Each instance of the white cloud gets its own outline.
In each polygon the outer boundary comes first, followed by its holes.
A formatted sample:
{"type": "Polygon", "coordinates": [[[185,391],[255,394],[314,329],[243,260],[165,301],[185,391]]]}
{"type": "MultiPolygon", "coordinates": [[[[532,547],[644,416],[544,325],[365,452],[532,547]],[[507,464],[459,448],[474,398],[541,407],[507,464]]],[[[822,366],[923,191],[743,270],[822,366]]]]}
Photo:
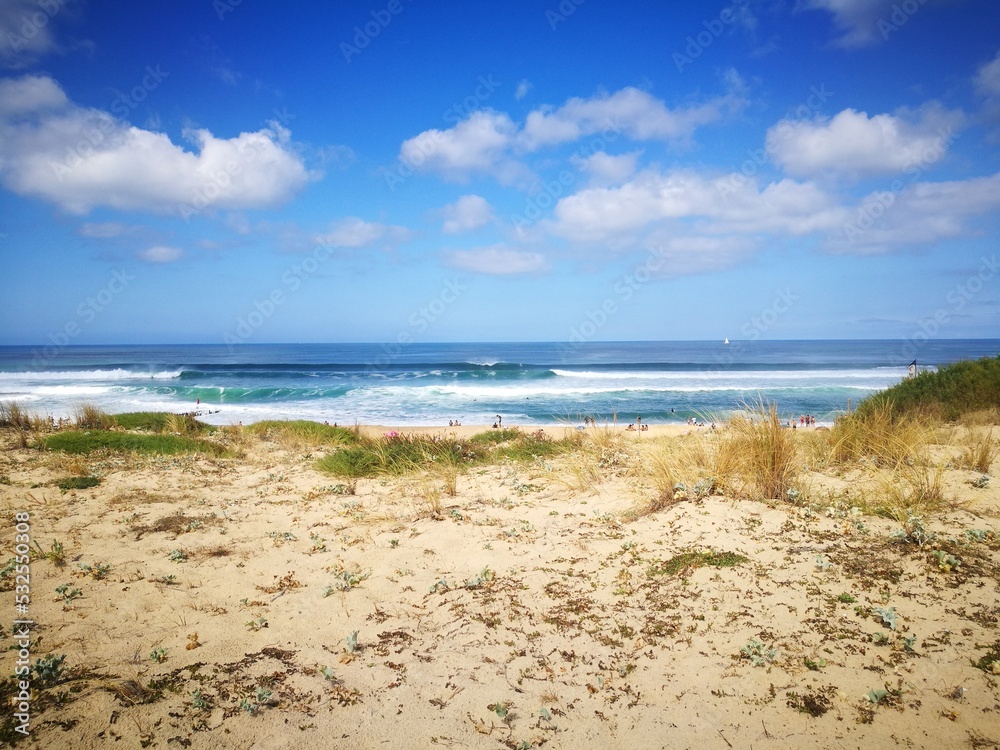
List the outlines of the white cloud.
{"type": "Polygon", "coordinates": [[[716,98],[705,103],[671,110],[660,100],[645,92],[633,87],[626,87],[610,95],[600,94],[587,99],[572,98],[556,110],[535,109],[528,115],[523,129],[519,135],[519,144],[528,150],[570,141],[601,132],[622,133],[636,140],[675,140],[689,137],[700,126],[720,120],[727,114],[743,106],[742,98],[736,93],[716,98]]]}
{"type": "Polygon", "coordinates": [[[575,165],[590,176],[591,184],[595,185],[608,186],[620,184],[627,180],[635,173],[638,159],[641,153],[637,151],[618,155],[610,155],[602,150],[586,157],[578,157],[574,159],[575,165]]]}
{"type": "Polygon", "coordinates": [[[998,52],[992,61],[981,66],[977,72],[974,81],[975,87],[978,93],[987,98],[992,99],[1000,99],[1000,52],[998,52]]]}
{"type": "Polygon", "coordinates": [[[139,257],[147,262],[160,264],[171,263],[181,259],[184,255],[184,252],[178,248],[167,246],[153,246],[138,253],[139,257]]]}
{"type": "Polygon", "coordinates": [[[65,108],[69,103],[67,97],[57,83],[50,78],[42,76],[27,76],[17,79],[0,79],[0,118],[4,119],[65,108]]]}
{"type": "Polygon", "coordinates": [[[70,212],[84,215],[99,205],[127,211],[145,211],[186,216],[206,208],[232,209],[263,208],[283,203],[315,176],[307,171],[300,157],[293,152],[289,131],[275,123],[256,132],[244,132],[233,138],[218,138],[206,129],[188,130],[184,135],[197,150],[189,151],[171,142],[167,135],[137,128],[100,110],[79,107],[56,95],[62,91],[52,79],[36,77],[15,82],[24,96],[0,118],[0,180],[10,191],[47,200],[70,212]]]}
{"type": "Polygon", "coordinates": [[[46,12],[44,7],[54,8],[56,16],[62,9],[62,3],[39,4],[36,0],[4,0],[0,5],[0,64],[9,68],[23,68],[33,63],[46,54],[58,48],[52,32],[54,15],[46,12]]]}
{"type": "Polygon", "coordinates": [[[477,229],[487,224],[494,219],[493,211],[488,201],[478,195],[470,194],[461,197],[455,202],[444,207],[441,211],[443,219],[442,232],[449,234],[453,234],[477,229]]]}
{"type": "Polygon", "coordinates": [[[100,222],[98,223],[84,223],[79,229],[79,233],[83,236],[96,239],[109,239],[124,236],[135,233],[136,229],[117,222],[100,222]]]}
{"type": "Polygon", "coordinates": [[[367,247],[377,244],[396,244],[406,240],[411,236],[411,232],[404,227],[390,225],[374,222],[368,222],[356,217],[349,217],[335,223],[329,232],[319,235],[315,238],[317,242],[335,247],[348,248],[358,248],[367,247]]]}
{"type": "Polygon", "coordinates": [[[828,239],[827,248],[833,252],[863,255],[886,253],[907,247],[925,246],[949,239],[974,234],[970,221],[1000,210],[1000,173],[989,176],[960,181],[932,182],[914,182],[897,191],[879,191],[866,196],[850,213],[841,228],[828,239]]]}
{"type": "Polygon", "coordinates": [[[731,178],[709,179],[690,171],[677,171],[665,174],[648,169],[629,182],[614,188],[589,188],[560,200],[554,211],[555,221],[549,226],[556,234],[578,242],[633,244],[642,236],[642,232],[665,222],[688,224],[699,221],[710,233],[761,232],[777,232],[790,235],[802,235],[836,226],[843,220],[843,212],[832,198],[814,184],[785,179],[760,188],[755,181],[746,179],[734,182],[731,178]]]}
{"type": "Polygon", "coordinates": [[[760,243],[752,238],[742,235],[720,236],[679,235],[666,230],[652,233],[645,244],[653,254],[647,265],[657,276],[668,278],[727,269],[751,258],[759,248],[760,243]]]}
{"type": "Polygon", "coordinates": [[[523,79],[518,82],[514,95],[515,100],[519,101],[525,97],[532,87],[532,85],[527,79],[523,79]]]}
{"type": "Polygon", "coordinates": [[[956,128],[961,125],[962,117],[959,113],[946,111],[937,104],[929,104],[917,111],[901,110],[896,115],[880,114],[869,117],[866,113],[847,108],[831,118],[806,121],[783,120],[767,131],[767,150],[776,163],[791,175],[808,176],[824,173],[837,173],[855,176],[873,175],[897,172],[918,167],[923,169],[943,158],[956,128]]]}
{"type": "Polygon", "coordinates": [[[851,48],[869,46],[884,40],[884,32],[879,27],[879,21],[890,22],[893,11],[893,4],[899,0],[805,0],[802,7],[806,9],[825,10],[832,14],[834,23],[842,33],[834,42],[836,46],[851,48]]]}
{"type": "Polygon", "coordinates": [[[471,171],[492,171],[497,165],[510,143],[517,128],[507,115],[487,110],[477,110],[449,130],[430,129],[404,142],[401,147],[400,158],[407,164],[420,171],[439,171],[450,177],[461,177],[471,171]]]}
{"type": "Polygon", "coordinates": [[[453,267],[472,272],[493,275],[517,275],[541,272],[547,270],[548,264],[544,256],[536,252],[516,250],[502,244],[469,250],[453,251],[447,256],[448,263],[453,267]]]}
{"type": "Polygon", "coordinates": [[[603,132],[608,140],[623,136],[639,140],[682,140],[690,137],[699,126],[718,121],[745,106],[742,79],[731,69],[723,74],[729,93],[703,103],[672,109],[648,93],[632,87],[626,87],[612,94],[602,93],[589,98],[571,98],[559,108],[540,108],[529,113],[521,128],[507,114],[489,110],[478,110],[448,130],[429,129],[403,142],[400,151],[400,161],[418,171],[438,172],[450,179],[462,180],[474,173],[491,174],[507,184],[525,176],[526,168],[517,162],[514,155],[577,140],[603,132]]]}

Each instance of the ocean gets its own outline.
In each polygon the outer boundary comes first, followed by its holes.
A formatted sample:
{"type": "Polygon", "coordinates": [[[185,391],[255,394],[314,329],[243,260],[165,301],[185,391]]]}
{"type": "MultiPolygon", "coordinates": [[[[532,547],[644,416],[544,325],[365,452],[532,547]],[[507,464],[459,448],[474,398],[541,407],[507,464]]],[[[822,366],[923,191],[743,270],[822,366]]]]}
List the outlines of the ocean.
{"type": "Polygon", "coordinates": [[[922,371],[950,362],[1000,354],[1000,339],[985,340],[884,340],[653,342],[377,344],[325,344],[0,347],[0,402],[15,401],[43,416],[70,417],[81,404],[92,404],[109,412],[144,411],[200,412],[202,420],[221,425],[270,419],[309,419],[341,424],[446,425],[450,419],[467,424],[492,424],[500,414],[504,425],[579,424],[585,416],[608,422],[683,423],[690,417],[723,419],[757,397],[776,403],[783,417],[810,414],[826,424],[866,395],[901,381],[914,358],[922,371]]]}

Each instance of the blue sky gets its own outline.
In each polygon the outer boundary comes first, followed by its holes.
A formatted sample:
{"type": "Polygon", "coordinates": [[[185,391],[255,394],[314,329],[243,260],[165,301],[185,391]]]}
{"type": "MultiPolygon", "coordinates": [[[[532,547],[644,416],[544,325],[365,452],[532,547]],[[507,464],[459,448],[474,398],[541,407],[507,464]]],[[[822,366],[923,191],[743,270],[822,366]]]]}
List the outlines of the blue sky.
{"type": "Polygon", "coordinates": [[[0,255],[5,283],[0,302],[0,344],[606,340],[980,337],[997,335],[1000,216],[1000,6],[993,0],[743,0],[720,2],[434,2],[413,0],[282,4],[260,0],[147,1],[5,0],[0,9],[0,255]]]}

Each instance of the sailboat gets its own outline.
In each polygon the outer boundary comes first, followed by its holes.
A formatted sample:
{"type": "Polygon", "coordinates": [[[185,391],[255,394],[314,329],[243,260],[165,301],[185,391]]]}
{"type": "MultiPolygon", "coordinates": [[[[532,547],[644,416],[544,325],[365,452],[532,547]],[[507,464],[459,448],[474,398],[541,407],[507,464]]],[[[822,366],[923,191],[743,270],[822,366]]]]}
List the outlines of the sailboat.
{"type": "Polygon", "coordinates": [[[726,337],[724,341],[724,344],[727,345],[730,343],[728,337],[726,337]]]}

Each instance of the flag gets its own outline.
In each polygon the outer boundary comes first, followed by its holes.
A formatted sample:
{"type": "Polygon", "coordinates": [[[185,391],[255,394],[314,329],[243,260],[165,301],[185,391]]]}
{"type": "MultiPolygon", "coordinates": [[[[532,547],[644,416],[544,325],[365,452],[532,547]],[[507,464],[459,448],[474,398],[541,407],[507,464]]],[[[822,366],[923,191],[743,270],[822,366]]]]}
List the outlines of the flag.
{"type": "Polygon", "coordinates": [[[913,360],[910,364],[908,368],[908,377],[914,377],[917,373],[917,361],[913,360]]]}

